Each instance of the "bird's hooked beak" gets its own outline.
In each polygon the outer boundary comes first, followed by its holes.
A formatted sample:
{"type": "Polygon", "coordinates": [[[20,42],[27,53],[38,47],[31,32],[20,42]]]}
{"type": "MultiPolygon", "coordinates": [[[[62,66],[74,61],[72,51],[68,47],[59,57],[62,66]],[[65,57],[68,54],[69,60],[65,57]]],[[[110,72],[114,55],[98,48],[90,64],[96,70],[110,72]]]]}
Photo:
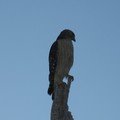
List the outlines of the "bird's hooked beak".
{"type": "Polygon", "coordinates": [[[76,42],[76,39],[75,38],[71,39],[75,42],[76,42]]]}

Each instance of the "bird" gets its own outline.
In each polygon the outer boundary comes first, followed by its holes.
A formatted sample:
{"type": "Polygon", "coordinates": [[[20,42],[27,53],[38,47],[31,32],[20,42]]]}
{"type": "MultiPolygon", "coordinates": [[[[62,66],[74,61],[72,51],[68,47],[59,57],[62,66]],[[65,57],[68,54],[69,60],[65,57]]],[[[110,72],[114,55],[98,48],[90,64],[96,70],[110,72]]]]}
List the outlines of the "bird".
{"type": "Polygon", "coordinates": [[[52,95],[52,99],[54,99],[54,85],[56,84],[61,85],[59,84],[63,83],[63,80],[66,76],[66,78],[71,77],[73,78],[73,76],[69,75],[69,72],[73,64],[74,58],[74,52],[73,43],[72,41],[74,41],[75,43],[76,39],[75,41],[75,36],[74,32],[68,29],[64,29],[63,32],[62,30],[56,40],[52,45],[49,52],[49,86],[48,91],[47,91],[49,95],[52,95]]]}

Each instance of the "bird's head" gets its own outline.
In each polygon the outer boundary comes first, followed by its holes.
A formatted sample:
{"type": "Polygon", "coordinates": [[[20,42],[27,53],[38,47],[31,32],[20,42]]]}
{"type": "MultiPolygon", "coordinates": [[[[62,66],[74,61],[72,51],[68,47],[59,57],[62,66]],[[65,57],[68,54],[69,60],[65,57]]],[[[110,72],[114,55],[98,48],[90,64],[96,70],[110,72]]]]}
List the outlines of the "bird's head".
{"type": "Polygon", "coordinates": [[[67,29],[63,30],[60,34],[57,39],[66,39],[76,41],[75,39],[75,35],[71,30],[67,29]]]}

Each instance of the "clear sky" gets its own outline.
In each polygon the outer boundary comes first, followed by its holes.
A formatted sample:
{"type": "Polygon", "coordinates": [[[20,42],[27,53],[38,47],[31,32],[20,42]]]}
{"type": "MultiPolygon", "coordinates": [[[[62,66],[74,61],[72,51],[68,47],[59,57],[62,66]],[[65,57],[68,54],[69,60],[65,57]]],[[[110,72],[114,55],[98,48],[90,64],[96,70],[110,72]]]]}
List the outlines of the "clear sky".
{"type": "Polygon", "coordinates": [[[118,0],[51,0],[0,0],[0,120],[49,120],[52,101],[50,96],[47,95],[48,84],[48,57],[50,46],[54,42],[61,31],[66,28],[73,30],[76,35],[76,42],[74,43],[75,53],[75,61],[70,73],[74,76],[75,80],[72,84],[69,99],[69,108],[75,120],[120,120],[120,1],[118,0]]]}

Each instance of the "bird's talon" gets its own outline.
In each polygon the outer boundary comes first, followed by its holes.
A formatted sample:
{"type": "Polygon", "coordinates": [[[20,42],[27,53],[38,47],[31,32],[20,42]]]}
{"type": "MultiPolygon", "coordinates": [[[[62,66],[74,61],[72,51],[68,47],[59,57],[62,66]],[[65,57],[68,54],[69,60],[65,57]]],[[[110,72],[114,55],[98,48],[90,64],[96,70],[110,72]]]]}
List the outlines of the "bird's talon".
{"type": "Polygon", "coordinates": [[[73,81],[74,79],[74,77],[70,75],[68,75],[67,78],[68,80],[73,81]]]}

